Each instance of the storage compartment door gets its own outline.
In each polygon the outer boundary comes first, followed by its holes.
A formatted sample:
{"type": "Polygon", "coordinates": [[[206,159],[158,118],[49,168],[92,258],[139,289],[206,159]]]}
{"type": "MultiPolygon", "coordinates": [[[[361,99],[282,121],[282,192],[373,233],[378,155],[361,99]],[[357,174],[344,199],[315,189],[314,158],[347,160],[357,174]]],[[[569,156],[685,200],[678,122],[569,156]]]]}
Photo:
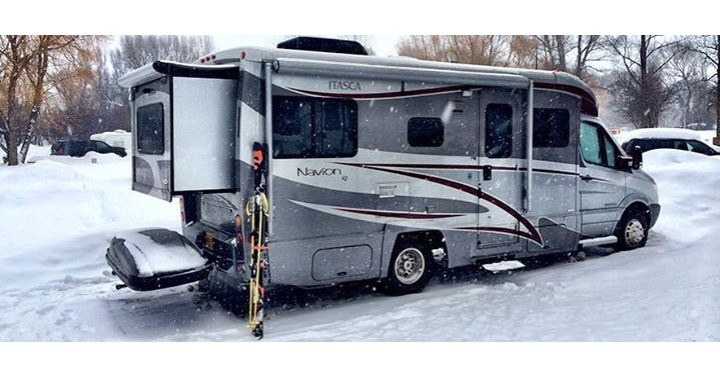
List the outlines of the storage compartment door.
{"type": "Polygon", "coordinates": [[[171,131],[171,121],[170,78],[166,76],[146,84],[141,85],[132,89],[132,124],[133,146],[133,190],[170,201],[171,197],[171,173],[170,169],[171,151],[170,145],[171,131]]]}
{"type": "Polygon", "coordinates": [[[173,121],[172,158],[173,194],[201,191],[206,192],[231,191],[235,185],[235,125],[237,102],[237,80],[233,79],[201,78],[197,77],[172,77],[172,106],[173,121]]]}
{"type": "Polygon", "coordinates": [[[372,262],[372,249],[367,245],[355,245],[343,247],[317,250],[313,256],[312,267],[312,276],[314,280],[319,281],[332,280],[364,275],[368,272],[372,262]]]}

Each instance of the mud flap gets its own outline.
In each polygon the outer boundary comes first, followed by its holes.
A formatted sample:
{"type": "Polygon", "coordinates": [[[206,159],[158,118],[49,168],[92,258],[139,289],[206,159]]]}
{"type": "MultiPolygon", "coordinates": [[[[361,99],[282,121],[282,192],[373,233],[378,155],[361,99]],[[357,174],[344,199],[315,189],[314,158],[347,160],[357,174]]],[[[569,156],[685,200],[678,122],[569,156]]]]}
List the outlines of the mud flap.
{"type": "Polygon", "coordinates": [[[195,282],[207,277],[212,267],[211,261],[204,257],[199,249],[183,236],[175,231],[157,228],[127,232],[113,237],[107,250],[106,259],[109,265],[117,276],[130,288],[137,291],[147,291],[161,289],[195,282]]]}

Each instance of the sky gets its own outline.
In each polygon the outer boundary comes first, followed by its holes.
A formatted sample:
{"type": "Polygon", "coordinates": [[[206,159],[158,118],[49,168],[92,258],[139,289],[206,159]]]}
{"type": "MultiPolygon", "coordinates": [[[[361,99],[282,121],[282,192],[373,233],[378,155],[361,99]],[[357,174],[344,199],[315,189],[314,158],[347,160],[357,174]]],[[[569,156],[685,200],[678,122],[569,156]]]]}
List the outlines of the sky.
{"type": "MultiPolygon", "coordinates": [[[[288,38],[288,36],[280,35],[213,35],[216,46],[218,50],[244,46],[274,47],[278,43],[288,38]]],[[[373,35],[367,36],[369,47],[379,56],[383,56],[396,55],[395,45],[402,39],[403,35],[373,35]]],[[[334,38],[339,37],[336,35],[317,35],[323,37],[334,38]]]]}

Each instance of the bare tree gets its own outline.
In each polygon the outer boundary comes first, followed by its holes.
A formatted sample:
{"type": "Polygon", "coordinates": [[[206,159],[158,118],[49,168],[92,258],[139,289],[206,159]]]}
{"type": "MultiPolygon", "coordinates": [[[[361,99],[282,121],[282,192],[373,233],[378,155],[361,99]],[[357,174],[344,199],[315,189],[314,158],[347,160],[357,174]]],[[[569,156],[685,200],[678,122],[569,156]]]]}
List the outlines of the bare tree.
{"type": "Polygon", "coordinates": [[[706,35],[697,37],[693,40],[692,47],[693,50],[701,54],[704,58],[709,63],[712,73],[708,80],[714,80],[715,84],[715,97],[716,121],[716,125],[718,125],[717,137],[713,141],[715,145],[720,145],[720,35],[706,35]]]}
{"type": "Polygon", "coordinates": [[[6,159],[8,164],[17,166],[18,162],[17,150],[18,144],[18,130],[16,126],[16,110],[18,106],[17,96],[22,77],[33,58],[34,54],[30,46],[30,36],[14,35],[8,35],[0,37],[0,70],[2,70],[2,105],[0,105],[0,115],[2,118],[2,127],[0,130],[0,146],[7,155],[6,159]]]}
{"type": "MultiPolygon", "coordinates": [[[[670,61],[667,67],[667,75],[673,82],[678,110],[674,122],[685,126],[691,123],[711,123],[714,116],[710,116],[711,105],[714,100],[709,87],[708,70],[708,63],[701,54],[694,50],[695,41],[689,40],[677,47],[681,49],[670,61]]],[[[671,54],[672,50],[667,50],[663,54],[671,54]]]]}
{"type": "Polygon", "coordinates": [[[425,60],[444,61],[463,63],[506,66],[510,63],[508,45],[511,37],[494,35],[412,35],[401,41],[397,46],[398,53],[401,55],[414,57],[425,60]]]}
{"type": "Polygon", "coordinates": [[[0,110],[3,119],[0,131],[2,138],[2,148],[7,154],[7,163],[13,165],[24,162],[31,142],[35,138],[37,121],[46,95],[52,84],[48,79],[53,73],[65,67],[74,67],[79,58],[92,51],[98,51],[97,42],[103,38],[94,36],[70,36],[54,35],[18,36],[0,36],[0,54],[2,61],[3,80],[0,110]]]}
{"type": "Polygon", "coordinates": [[[103,64],[108,70],[101,73],[100,91],[102,118],[105,123],[119,129],[129,129],[130,119],[129,103],[126,91],[117,85],[117,81],[120,77],[134,69],[138,68],[158,60],[171,60],[181,62],[191,62],[213,51],[215,46],[211,36],[146,35],[131,35],[129,36],[121,36],[118,41],[118,47],[108,53],[103,64]]]}
{"type": "Polygon", "coordinates": [[[580,78],[586,77],[590,68],[590,62],[596,61],[605,60],[605,56],[596,56],[598,52],[602,52],[602,39],[600,35],[577,35],[577,42],[575,46],[576,53],[576,57],[574,71],[573,73],[580,78]]]}
{"type": "Polygon", "coordinates": [[[663,72],[666,67],[675,56],[683,50],[676,40],[664,39],[654,35],[642,35],[638,37],[623,36],[607,37],[607,45],[621,65],[614,86],[616,107],[634,124],[640,128],[652,128],[658,126],[661,114],[673,97],[673,88],[664,81],[663,72]],[[662,54],[666,49],[672,49],[672,53],[662,54]]]}

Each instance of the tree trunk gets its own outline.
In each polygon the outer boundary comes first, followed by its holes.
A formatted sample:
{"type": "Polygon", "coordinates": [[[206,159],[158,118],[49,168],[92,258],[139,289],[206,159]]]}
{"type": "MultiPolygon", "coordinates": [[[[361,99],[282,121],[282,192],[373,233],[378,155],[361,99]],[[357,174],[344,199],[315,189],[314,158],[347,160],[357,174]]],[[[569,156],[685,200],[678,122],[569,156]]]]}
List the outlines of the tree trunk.
{"type": "Polygon", "coordinates": [[[6,156],[7,164],[10,166],[18,165],[18,151],[17,138],[15,134],[10,130],[5,136],[6,145],[8,150],[7,151],[7,158],[6,156]]]}
{"type": "Polygon", "coordinates": [[[561,35],[556,35],[555,37],[558,53],[558,69],[564,72],[568,72],[566,60],[566,55],[565,36],[561,35]]]}
{"type": "Polygon", "coordinates": [[[716,72],[716,137],[713,142],[716,145],[720,146],[720,35],[717,35],[716,46],[717,59],[716,72]]]}
{"type": "Polygon", "coordinates": [[[20,152],[18,158],[20,162],[25,163],[29,149],[29,146],[34,137],[35,133],[37,119],[39,114],[39,106],[33,106],[30,113],[30,117],[28,123],[20,148],[20,152]]]}
{"type": "Polygon", "coordinates": [[[49,60],[49,51],[45,48],[41,48],[37,55],[37,64],[34,68],[35,79],[31,80],[33,83],[33,97],[31,109],[28,122],[25,128],[20,146],[19,161],[24,163],[26,159],[30,144],[33,139],[35,132],[37,120],[44,97],[44,93],[45,77],[47,72],[49,60]]]}
{"type": "Polygon", "coordinates": [[[577,44],[577,50],[576,63],[575,72],[576,76],[580,77],[581,78],[583,68],[582,65],[582,41],[583,37],[582,35],[578,35],[577,44]]]}

